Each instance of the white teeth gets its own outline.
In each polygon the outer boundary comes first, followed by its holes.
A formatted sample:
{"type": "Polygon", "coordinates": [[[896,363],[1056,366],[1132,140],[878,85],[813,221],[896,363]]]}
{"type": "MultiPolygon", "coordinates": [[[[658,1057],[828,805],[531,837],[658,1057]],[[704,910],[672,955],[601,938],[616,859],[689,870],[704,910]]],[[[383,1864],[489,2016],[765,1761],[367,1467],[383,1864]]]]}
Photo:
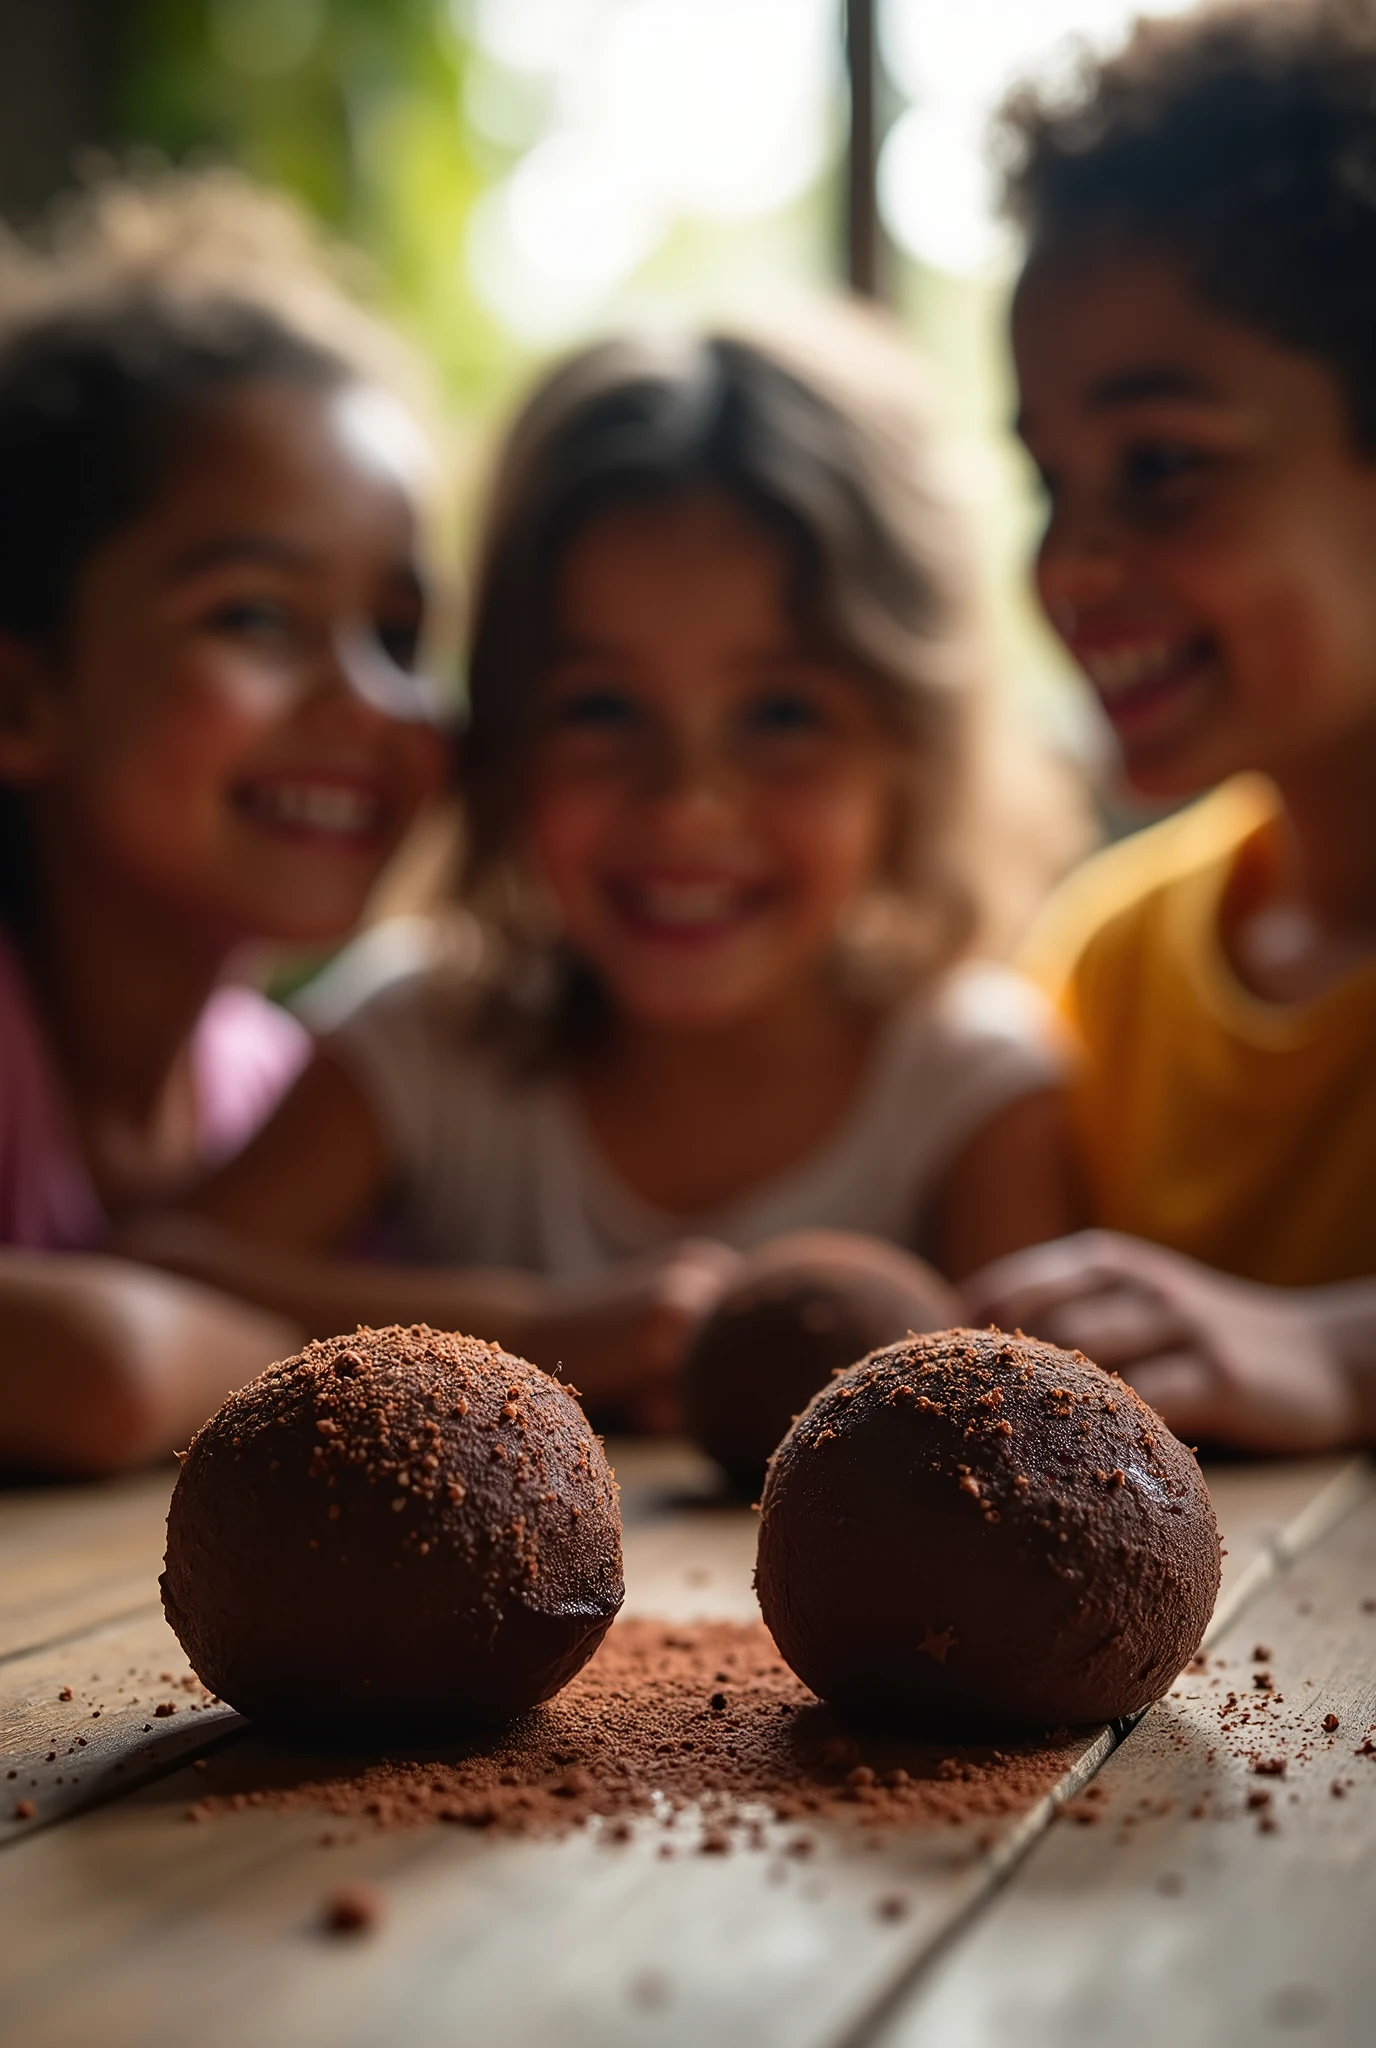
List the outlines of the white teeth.
{"type": "Polygon", "coordinates": [[[1096,687],[1106,696],[1125,693],[1154,680],[1181,660],[1182,649],[1179,644],[1158,641],[1117,649],[1086,652],[1081,656],[1082,664],[1096,687]]]}
{"type": "Polygon", "coordinates": [[[254,813],[273,822],[348,835],[364,834],[377,828],[381,806],[374,796],[335,784],[277,783],[253,786],[245,792],[246,803],[254,813]]]}
{"type": "Polygon", "coordinates": [[[633,903],[641,915],[654,922],[684,926],[705,925],[721,922],[734,914],[740,906],[740,892],[737,888],[708,883],[679,883],[660,882],[639,885],[630,892],[633,903]]]}

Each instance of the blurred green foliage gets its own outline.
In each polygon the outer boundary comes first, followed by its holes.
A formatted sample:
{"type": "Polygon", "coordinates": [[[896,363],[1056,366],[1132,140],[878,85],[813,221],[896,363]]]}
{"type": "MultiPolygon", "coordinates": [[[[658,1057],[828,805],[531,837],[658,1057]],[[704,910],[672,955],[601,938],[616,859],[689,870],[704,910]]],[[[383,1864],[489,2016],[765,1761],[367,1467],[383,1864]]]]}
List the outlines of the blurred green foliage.
{"type": "Polygon", "coordinates": [[[473,203],[507,165],[489,144],[476,145],[461,115],[466,67],[475,60],[445,0],[133,0],[117,111],[123,142],[179,161],[226,160],[294,194],[376,260],[384,306],[429,349],[454,400],[464,412],[485,411],[521,377],[529,359],[496,324],[472,292],[465,257],[466,228],[473,203]]]}

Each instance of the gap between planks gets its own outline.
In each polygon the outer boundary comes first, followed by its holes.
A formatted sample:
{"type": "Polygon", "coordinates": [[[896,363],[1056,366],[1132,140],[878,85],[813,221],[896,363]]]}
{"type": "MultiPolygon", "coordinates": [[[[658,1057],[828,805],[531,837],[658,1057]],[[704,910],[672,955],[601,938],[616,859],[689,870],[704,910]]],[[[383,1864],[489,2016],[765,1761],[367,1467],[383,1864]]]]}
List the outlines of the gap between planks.
{"type": "MultiPolygon", "coordinates": [[[[899,2035],[891,2035],[891,2024],[906,2006],[919,1999],[923,1982],[954,1952],[1002,1891],[1019,1875],[1064,1805],[1085,1789],[1108,1761],[1122,1756],[1125,1743],[1160,1711],[1160,1702],[1107,1731],[1092,1767],[1057,1786],[1031,1815],[1002,1855],[990,1858],[990,1886],[942,1930],[938,1939],[909,1956],[904,1967],[878,1993],[835,2044],[835,2048],[898,2048],[899,2035]]],[[[1343,1462],[1326,1483],[1291,1519],[1265,1533],[1257,1550],[1223,1587],[1203,1643],[1207,1650],[1240,1623],[1247,1612],[1358,1508],[1376,1496],[1376,1465],[1366,1456],[1343,1462]]],[[[1009,2048],[1014,2048],[1015,2034],[1009,2033],[1009,2048]]]]}
{"type": "Polygon", "coordinates": [[[1102,1773],[1094,1826],[1057,1829],[962,1944],[947,1947],[871,2041],[885,2048],[1098,2048],[1234,2048],[1297,2030],[1320,2048],[1368,2048],[1376,1999],[1376,1956],[1370,1936],[1369,1875],[1376,1852],[1376,1761],[1371,1754],[1376,1693],[1376,1494],[1266,1588],[1204,1672],[1190,1672],[1102,1773]],[[1261,1650],[1275,1689],[1251,1683],[1261,1650]]]}
{"type": "Polygon", "coordinates": [[[162,1555],[166,1508],[176,1471],[160,1469],[113,1481],[0,1492],[0,1663],[76,1635],[156,1601],[155,1582],[162,1555]]]}

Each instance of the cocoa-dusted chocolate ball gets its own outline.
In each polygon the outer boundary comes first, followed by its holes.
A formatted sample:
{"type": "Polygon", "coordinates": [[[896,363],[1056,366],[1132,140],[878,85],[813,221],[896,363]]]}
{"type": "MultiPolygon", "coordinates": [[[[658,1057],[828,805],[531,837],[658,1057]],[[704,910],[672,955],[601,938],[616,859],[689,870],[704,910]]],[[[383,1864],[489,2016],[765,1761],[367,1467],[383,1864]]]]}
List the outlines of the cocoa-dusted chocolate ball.
{"type": "Polygon", "coordinates": [[[692,1438],[720,1464],[738,1490],[757,1493],[769,1458],[794,1418],[835,1371],[907,1334],[948,1327],[959,1316],[956,1298],[944,1280],[921,1260],[876,1238],[845,1231],[809,1230],[778,1237],[746,1256],[739,1275],[698,1331],[685,1362],[683,1393],[686,1426],[692,1438]]]}
{"type": "Polygon", "coordinates": [[[623,1600],[619,1507],[602,1448],[572,1396],[540,1369],[489,1344],[416,1325],[315,1342],[233,1394],[193,1438],[172,1497],[162,1593],[168,1619],[204,1684],[248,1716],[307,1728],[484,1722],[515,1715],[558,1692],[594,1652],[623,1600]]]}
{"type": "Polygon", "coordinates": [[[894,1344],[832,1380],[800,1417],[771,1460],[762,1502],[756,1583],[764,1618],[784,1659],[812,1690],[850,1711],[942,1727],[1036,1728],[1097,1723],[1131,1713],[1162,1694],[1199,1645],[1219,1587],[1220,1546],[1212,1507],[1195,1459],[1129,1387],[1076,1353],[999,1332],[958,1329],[894,1344]]]}

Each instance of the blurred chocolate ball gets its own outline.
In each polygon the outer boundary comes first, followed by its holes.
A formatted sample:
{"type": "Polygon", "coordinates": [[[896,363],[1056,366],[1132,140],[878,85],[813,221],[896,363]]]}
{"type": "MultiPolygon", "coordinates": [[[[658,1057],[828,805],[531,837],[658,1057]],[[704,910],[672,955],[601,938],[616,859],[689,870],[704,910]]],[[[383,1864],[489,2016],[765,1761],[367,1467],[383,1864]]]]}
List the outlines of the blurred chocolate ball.
{"type": "Polygon", "coordinates": [[[780,1236],[747,1255],[738,1277],[697,1332],[685,1364],[683,1396],[687,1432],[722,1467],[738,1491],[757,1493],[768,1459],[799,1412],[836,1370],[907,1334],[949,1327],[959,1316],[957,1300],[947,1283],[921,1260],[882,1240],[847,1231],[811,1230],[780,1236]]]}
{"type": "Polygon", "coordinates": [[[204,1684],[246,1715],[312,1730],[489,1722],[519,1713],[556,1693],[593,1653],[623,1600],[619,1504],[602,1448],[572,1396],[547,1374],[493,1345],[416,1325],[315,1342],[231,1396],[191,1442],[171,1502],[162,1593],[168,1619],[204,1684]]]}
{"type": "Polygon", "coordinates": [[[956,1330],[892,1345],[831,1382],[800,1417],[771,1461],[762,1501],[756,1583],[764,1618],[784,1659],[818,1695],[856,1713],[948,1729],[1025,1729],[1099,1723],[1132,1713],[1162,1694],[1199,1646],[1218,1592],[1221,1552],[1213,1510],[1196,1461],[1130,1387],[1075,1353],[994,1331],[956,1330]]]}

